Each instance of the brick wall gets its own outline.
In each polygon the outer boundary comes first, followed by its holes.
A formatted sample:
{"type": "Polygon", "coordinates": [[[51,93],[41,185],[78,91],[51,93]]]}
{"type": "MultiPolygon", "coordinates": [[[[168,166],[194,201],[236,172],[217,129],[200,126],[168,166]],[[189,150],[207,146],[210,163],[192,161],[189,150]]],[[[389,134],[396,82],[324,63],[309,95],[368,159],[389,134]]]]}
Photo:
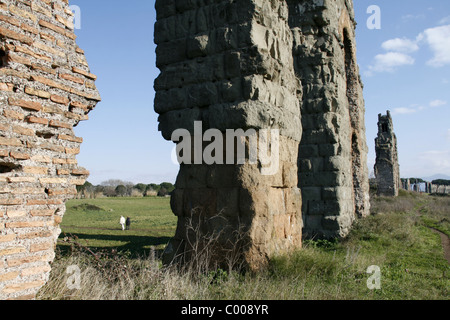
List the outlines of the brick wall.
{"type": "Polygon", "coordinates": [[[77,46],[72,14],[68,6],[68,0],[0,0],[0,218],[0,299],[32,299],[40,287],[47,281],[54,252],[56,240],[60,233],[59,225],[65,212],[65,201],[76,194],[76,186],[84,183],[89,173],[86,169],[79,167],[76,160],[83,138],[75,136],[73,129],[79,122],[88,119],[88,114],[101,99],[95,85],[96,76],[91,73],[82,49],[77,46]]]}

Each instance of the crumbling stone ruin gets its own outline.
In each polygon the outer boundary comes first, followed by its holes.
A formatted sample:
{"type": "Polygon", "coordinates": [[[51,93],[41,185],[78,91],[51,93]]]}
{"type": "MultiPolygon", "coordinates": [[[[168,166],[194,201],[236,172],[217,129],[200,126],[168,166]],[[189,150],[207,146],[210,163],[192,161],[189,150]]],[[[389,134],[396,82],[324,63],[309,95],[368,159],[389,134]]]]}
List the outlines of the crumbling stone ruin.
{"type": "MultiPolygon", "coordinates": [[[[357,217],[365,217],[369,211],[369,192],[362,87],[356,62],[353,5],[351,0],[291,0],[287,1],[239,0],[156,0],[155,41],[157,45],[157,65],[161,73],[155,81],[155,111],[159,114],[160,130],[164,138],[184,146],[189,137],[194,142],[189,149],[184,148],[179,155],[192,161],[181,164],[170,206],[179,219],[176,234],[166,250],[165,262],[178,258],[192,259],[204,236],[217,234],[212,258],[219,261],[232,252],[251,270],[260,270],[271,256],[301,247],[303,237],[344,237],[357,217]],[[210,142],[223,142],[226,161],[210,162],[201,156],[207,152],[218,160],[222,151],[220,147],[211,148],[210,142]],[[255,154],[270,154],[271,163],[265,157],[250,161],[255,154]],[[243,145],[246,151],[243,156],[239,148],[243,145]]],[[[67,0],[0,0],[0,299],[32,299],[40,287],[47,281],[66,201],[76,194],[75,186],[84,183],[89,171],[78,166],[76,159],[83,138],[74,136],[73,127],[84,120],[100,99],[94,83],[96,76],[91,73],[82,50],[77,46],[67,0]]]]}
{"type": "Polygon", "coordinates": [[[374,169],[377,183],[377,194],[385,196],[398,196],[399,189],[402,184],[400,177],[397,146],[397,139],[394,130],[392,118],[390,113],[388,110],[386,115],[379,114],[378,127],[378,135],[375,141],[376,157],[376,161],[374,169]]]}
{"type": "Polygon", "coordinates": [[[364,117],[365,111],[362,85],[356,60],[355,23],[352,1],[293,1],[289,1],[290,16],[289,20],[294,39],[295,70],[302,83],[303,94],[301,102],[301,111],[303,134],[300,145],[298,162],[299,174],[298,182],[303,196],[304,237],[313,238],[326,238],[343,237],[347,235],[355,218],[369,216],[369,184],[367,162],[367,151],[364,117]]]}
{"type": "MultiPolygon", "coordinates": [[[[162,72],[155,82],[155,109],[160,115],[160,129],[164,138],[170,140],[174,131],[183,127],[194,136],[194,121],[201,121],[202,133],[211,128],[219,129],[223,134],[225,143],[233,143],[226,135],[227,130],[256,130],[258,139],[262,138],[259,130],[279,129],[279,170],[273,175],[261,175],[260,164],[181,164],[175,191],[171,198],[172,210],[178,217],[178,227],[175,237],[166,251],[168,261],[181,253],[189,253],[196,234],[190,235],[186,224],[199,221],[204,224],[205,233],[220,234],[218,255],[223,256],[223,250],[243,250],[246,263],[256,270],[262,266],[270,255],[301,246],[301,195],[297,185],[297,169],[298,147],[302,133],[300,115],[300,103],[301,87],[294,73],[292,51],[292,36],[288,23],[288,8],[285,1],[175,1],[157,0],[157,21],[155,27],[155,41],[157,45],[157,65],[162,72]],[[236,244],[240,240],[246,248],[236,248],[236,244]]],[[[235,158],[234,147],[230,158],[235,158]]],[[[200,154],[205,151],[200,144],[200,154]]]]}
{"type": "Polygon", "coordinates": [[[48,279],[56,241],[60,233],[59,225],[65,211],[65,201],[76,194],[76,185],[83,185],[89,171],[78,166],[76,158],[83,139],[74,135],[73,129],[80,121],[88,119],[87,113],[101,100],[94,83],[96,76],[91,73],[82,50],[76,44],[71,12],[68,6],[68,0],[0,0],[0,238],[0,299],[33,299],[38,290],[48,279]]]}
{"type": "MultiPolygon", "coordinates": [[[[353,5],[351,1],[338,0],[312,1],[261,1],[253,0],[231,1],[177,1],[157,0],[157,21],[155,27],[155,41],[157,45],[157,65],[162,72],[155,82],[155,109],[160,115],[160,130],[165,139],[179,142],[171,137],[177,129],[184,128],[195,138],[211,128],[220,129],[224,137],[228,129],[280,130],[279,170],[273,175],[261,175],[261,164],[224,165],[201,162],[194,164],[181,164],[175,191],[172,197],[172,210],[179,217],[176,235],[166,252],[167,262],[180,255],[185,258],[193,249],[192,221],[200,222],[205,233],[224,233],[219,240],[219,248],[236,249],[238,229],[246,235],[241,250],[246,264],[253,270],[261,269],[271,255],[301,247],[303,222],[305,236],[326,238],[346,236],[355,218],[369,215],[369,191],[362,88],[356,61],[353,5]],[[200,122],[203,131],[195,133],[195,121],[200,122]]],[[[208,147],[200,147],[200,154],[208,147]]]]}
{"type": "Polygon", "coordinates": [[[425,185],[425,192],[429,194],[433,193],[432,192],[432,185],[434,185],[430,182],[426,182],[425,185]]]}
{"type": "Polygon", "coordinates": [[[404,190],[411,191],[411,184],[410,179],[401,179],[402,185],[402,187],[404,190]]]}
{"type": "Polygon", "coordinates": [[[429,191],[430,190],[429,194],[430,193],[437,194],[450,194],[450,187],[449,185],[445,185],[432,184],[431,183],[429,191]]]}

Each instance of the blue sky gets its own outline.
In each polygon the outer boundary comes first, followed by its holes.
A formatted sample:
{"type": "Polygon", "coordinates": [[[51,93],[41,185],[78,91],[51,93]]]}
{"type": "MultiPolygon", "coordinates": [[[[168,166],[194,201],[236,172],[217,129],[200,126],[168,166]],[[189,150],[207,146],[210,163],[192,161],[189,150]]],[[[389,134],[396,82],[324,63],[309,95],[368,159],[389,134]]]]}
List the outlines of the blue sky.
{"type": "MultiPolygon", "coordinates": [[[[355,0],[357,27],[357,53],[361,76],[364,83],[364,94],[366,109],[366,131],[369,150],[368,171],[372,172],[375,159],[374,140],[376,136],[378,114],[391,110],[398,142],[401,177],[427,177],[437,174],[450,175],[450,0],[425,0],[355,0]],[[381,15],[381,29],[368,29],[367,22],[373,13],[367,13],[367,9],[373,5],[379,6],[381,15]]],[[[77,161],[92,172],[89,181],[96,184],[109,179],[117,179],[147,183],[174,182],[179,168],[171,162],[173,144],[164,140],[158,131],[157,116],[153,109],[154,92],[153,83],[159,72],[155,65],[155,46],[153,42],[153,28],[155,19],[154,1],[130,0],[125,3],[117,0],[74,0],[69,3],[81,8],[81,28],[76,30],[78,45],[84,50],[92,72],[98,76],[96,84],[103,99],[90,114],[90,120],[80,123],[74,132],[85,139],[77,161]]]]}

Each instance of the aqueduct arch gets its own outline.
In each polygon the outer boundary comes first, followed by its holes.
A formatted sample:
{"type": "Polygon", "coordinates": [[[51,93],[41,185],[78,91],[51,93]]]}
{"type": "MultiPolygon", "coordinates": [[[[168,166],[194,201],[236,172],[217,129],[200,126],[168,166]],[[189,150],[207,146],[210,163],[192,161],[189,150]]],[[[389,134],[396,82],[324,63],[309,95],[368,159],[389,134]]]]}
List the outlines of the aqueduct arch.
{"type": "MultiPolygon", "coordinates": [[[[169,247],[167,260],[188,249],[184,223],[193,216],[213,218],[220,213],[221,219],[207,219],[206,231],[225,231],[220,239],[223,249],[234,243],[233,232],[243,226],[246,235],[245,244],[240,250],[247,265],[256,270],[265,264],[272,254],[301,247],[303,224],[306,235],[328,237],[345,236],[355,218],[368,213],[368,183],[364,126],[364,105],[354,50],[354,7],[350,0],[288,1],[242,0],[156,0],[155,41],[157,45],[157,65],[162,72],[155,82],[155,111],[160,114],[160,130],[164,138],[171,140],[173,131],[182,128],[194,134],[194,121],[201,122],[203,131],[212,128],[219,129],[225,135],[227,129],[247,129],[262,130],[279,130],[279,169],[272,175],[261,175],[261,164],[181,164],[171,205],[179,220],[177,232],[169,247]]],[[[77,46],[67,0],[0,0],[0,13],[0,299],[33,298],[40,287],[47,281],[66,201],[75,194],[75,185],[84,183],[88,171],[78,167],[76,158],[82,138],[74,136],[73,128],[80,121],[85,120],[100,98],[82,50],[77,46]]]]}

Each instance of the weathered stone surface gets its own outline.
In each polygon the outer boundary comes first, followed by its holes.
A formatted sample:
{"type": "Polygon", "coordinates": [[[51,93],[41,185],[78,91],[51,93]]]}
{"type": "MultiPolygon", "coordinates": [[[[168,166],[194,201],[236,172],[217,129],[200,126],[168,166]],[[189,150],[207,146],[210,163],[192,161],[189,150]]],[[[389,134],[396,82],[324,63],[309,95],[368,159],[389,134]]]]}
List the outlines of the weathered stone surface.
{"type": "Polygon", "coordinates": [[[365,111],[362,88],[356,61],[355,24],[352,1],[337,0],[310,1],[306,0],[289,0],[289,22],[294,39],[293,49],[296,73],[303,84],[303,97],[301,107],[301,117],[304,130],[299,151],[299,186],[302,190],[303,200],[304,237],[341,237],[347,234],[355,218],[369,215],[369,192],[367,158],[367,148],[365,135],[364,116],[365,111]]]}
{"type": "Polygon", "coordinates": [[[375,140],[376,158],[374,169],[377,185],[377,191],[378,195],[391,196],[398,196],[399,189],[402,184],[401,182],[398,158],[397,143],[397,139],[394,130],[392,118],[390,113],[388,110],[386,115],[379,114],[378,129],[378,135],[375,140]]]}
{"type": "Polygon", "coordinates": [[[288,8],[285,1],[270,2],[249,0],[231,1],[190,2],[186,7],[179,2],[169,2],[161,0],[156,2],[158,17],[155,28],[155,40],[157,44],[158,66],[162,72],[155,82],[155,111],[160,114],[160,130],[164,138],[170,140],[174,131],[181,128],[188,130],[192,136],[195,132],[194,121],[201,121],[203,133],[210,128],[220,130],[225,135],[228,130],[255,130],[261,139],[260,130],[279,130],[280,145],[278,167],[271,175],[261,175],[261,164],[213,164],[181,165],[172,206],[179,219],[177,233],[166,253],[166,260],[176,259],[177,251],[188,256],[192,251],[188,224],[194,222],[204,234],[221,232],[218,239],[221,249],[231,251],[239,247],[241,258],[249,268],[256,270],[266,264],[269,256],[282,251],[287,251],[301,246],[301,196],[297,186],[297,170],[298,144],[302,135],[300,108],[301,85],[294,73],[292,51],[292,36],[288,23],[288,8]],[[217,222],[208,227],[211,217],[217,222]],[[184,25],[188,20],[191,26],[184,25]]]}
{"type": "Polygon", "coordinates": [[[65,210],[65,201],[76,194],[75,186],[84,182],[89,173],[78,166],[76,156],[79,152],[82,139],[75,136],[73,129],[80,121],[87,119],[87,114],[101,99],[92,81],[96,78],[89,70],[82,50],[77,47],[67,0],[46,1],[42,0],[24,1],[1,0],[0,5],[0,214],[0,299],[32,299],[49,277],[50,264],[54,258],[54,248],[60,232],[59,225],[65,210]]]}
{"type": "MultiPolygon", "coordinates": [[[[262,268],[271,256],[301,247],[303,224],[305,236],[338,237],[347,235],[354,218],[368,214],[368,187],[364,125],[364,104],[356,60],[354,37],[355,23],[352,2],[348,0],[286,0],[280,1],[240,0],[188,1],[156,0],[155,41],[157,45],[157,65],[161,73],[155,81],[155,110],[159,115],[159,128],[164,138],[171,141],[174,130],[185,129],[193,136],[195,132],[195,121],[201,122],[201,134],[210,129],[218,129],[227,143],[227,130],[255,130],[258,142],[270,131],[271,150],[277,157],[275,171],[263,175],[270,166],[263,161],[249,162],[251,138],[245,140],[247,162],[237,164],[205,163],[181,165],[171,206],[178,219],[177,232],[166,251],[165,260],[192,259],[211,234],[218,237],[212,245],[212,262],[223,263],[231,252],[239,262],[254,270],[262,268]]],[[[66,200],[76,194],[75,186],[83,183],[89,172],[78,167],[76,159],[82,139],[74,135],[73,127],[83,120],[101,99],[94,85],[96,78],[90,71],[82,50],[77,47],[67,0],[42,0],[24,1],[2,0],[0,9],[0,132],[0,268],[0,298],[31,298],[47,280],[66,200]]],[[[256,153],[268,149],[267,145],[257,144],[256,153]]],[[[201,144],[200,152],[208,150],[208,144],[201,144]]],[[[240,155],[233,147],[231,159],[240,155]]]]}
{"type": "Polygon", "coordinates": [[[173,205],[174,211],[180,218],[176,236],[169,249],[168,260],[175,258],[175,246],[182,254],[189,251],[185,223],[200,211],[207,216],[225,211],[227,218],[223,223],[246,232],[246,245],[241,248],[244,259],[250,268],[257,269],[273,254],[301,246],[302,230],[307,237],[343,237],[348,233],[355,218],[369,215],[369,190],[364,118],[364,103],[355,50],[355,23],[352,1],[330,0],[317,1],[293,0],[272,2],[251,0],[235,1],[182,2],[159,0],[156,4],[158,18],[155,27],[158,61],[161,73],[155,82],[155,109],[160,115],[160,130],[165,139],[170,140],[173,132],[181,128],[195,134],[194,121],[201,121],[203,130],[218,129],[224,134],[229,129],[278,129],[280,134],[279,169],[271,176],[262,175],[257,165],[247,164],[231,166],[216,164],[181,165],[173,205]],[[235,224],[237,216],[242,228],[235,224]],[[204,197],[197,196],[200,189],[204,197]],[[303,206],[303,218],[299,215],[303,206]]]}

